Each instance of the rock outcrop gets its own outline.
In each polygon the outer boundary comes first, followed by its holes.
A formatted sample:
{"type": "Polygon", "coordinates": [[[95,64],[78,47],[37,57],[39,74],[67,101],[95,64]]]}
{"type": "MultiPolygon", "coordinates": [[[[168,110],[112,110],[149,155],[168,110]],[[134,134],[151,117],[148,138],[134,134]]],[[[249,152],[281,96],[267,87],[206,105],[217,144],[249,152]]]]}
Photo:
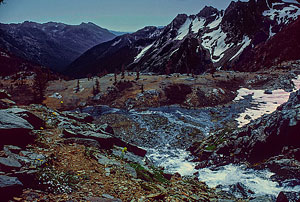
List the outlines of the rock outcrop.
{"type": "Polygon", "coordinates": [[[198,147],[193,149],[194,154],[198,155],[200,160],[205,160],[201,163],[201,167],[208,164],[211,165],[217,165],[231,163],[249,162],[252,164],[259,165],[259,167],[267,167],[272,171],[284,178],[294,178],[299,179],[300,177],[299,171],[300,167],[299,157],[300,145],[300,90],[291,94],[289,100],[278,108],[273,114],[266,115],[235,131],[217,137],[218,141],[214,141],[215,145],[212,147],[212,141],[209,143],[207,142],[198,147]],[[210,144],[210,147],[206,146],[210,144]]]}

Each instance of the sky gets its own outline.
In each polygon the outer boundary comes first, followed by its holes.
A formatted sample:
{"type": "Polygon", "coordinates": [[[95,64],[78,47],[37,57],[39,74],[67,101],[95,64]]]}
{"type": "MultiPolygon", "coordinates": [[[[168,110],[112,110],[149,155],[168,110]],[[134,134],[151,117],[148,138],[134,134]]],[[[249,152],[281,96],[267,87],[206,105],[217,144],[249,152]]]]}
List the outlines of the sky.
{"type": "Polygon", "coordinates": [[[31,21],[43,23],[51,21],[54,22],[60,22],[68,24],[79,24],[83,22],[92,22],[104,28],[116,31],[132,32],[147,26],[164,26],[170,23],[179,13],[196,14],[206,5],[210,5],[219,9],[225,9],[229,4],[231,0],[5,0],[4,4],[0,5],[0,23],[18,23],[26,21],[31,21]]]}

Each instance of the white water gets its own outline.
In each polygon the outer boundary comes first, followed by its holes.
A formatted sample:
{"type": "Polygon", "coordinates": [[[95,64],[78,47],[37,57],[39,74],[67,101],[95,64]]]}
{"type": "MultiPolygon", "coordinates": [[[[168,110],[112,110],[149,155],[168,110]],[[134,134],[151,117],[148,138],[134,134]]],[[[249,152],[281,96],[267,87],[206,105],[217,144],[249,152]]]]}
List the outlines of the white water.
{"type": "Polygon", "coordinates": [[[167,146],[164,148],[156,149],[152,148],[148,148],[147,151],[147,157],[152,160],[152,161],[156,166],[165,168],[167,172],[174,173],[178,173],[184,176],[191,175],[197,171],[195,168],[196,164],[192,162],[189,161],[191,156],[192,155],[188,152],[182,149],[170,148],[167,146]]]}
{"type": "Polygon", "coordinates": [[[274,174],[266,170],[259,170],[261,171],[250,169],[246,169],[241,166],[233,165],[231,164],[218,168],[218,170],[213,170],[206,168],[199,170],[199,180],[205,182],[210,187],[216,187],[217,185],[221,185],[225,186],[233,185],[237,183],[241,183],[245,185],[257,195],[267,195],[265,194],[277,196],[280,191],[300,191],[300,185],[295,187],[282,187],[276,182],[270,181],[270,177],[274,174]]]}

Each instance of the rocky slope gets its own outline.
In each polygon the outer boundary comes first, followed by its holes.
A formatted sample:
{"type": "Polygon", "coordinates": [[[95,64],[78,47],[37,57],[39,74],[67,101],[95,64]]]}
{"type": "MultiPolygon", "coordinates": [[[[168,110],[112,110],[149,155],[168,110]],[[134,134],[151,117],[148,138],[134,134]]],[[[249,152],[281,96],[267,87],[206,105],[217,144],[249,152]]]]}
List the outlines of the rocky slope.
{"type": "Polygon", "coordinates": [[[29,73],[35,71],[36,69],[40,69],[42,68],[40,65],[34,64],[21,58],[17,57],[14,55],[2,49],[0,49],[0,75],[3,76],[8,76],[14,74],[18,72],[27,72],[29,73]]]}
{"type": "MultiPolygon", "coordinates": [[[[116,41],[102,44],[91,50],[78,59],[68,68],[70,73],[74,68],[79,76],[84,76],[86,67],[93,68],[90,72],[95,73],[97,67],[110,66],[110,72],[113,72],[116,66],[114,61],[120,60],[120,64],[126,64],[128,69],[139,70],[147,72],[167,73],[178,72],[188,72],[201,73],[210,69],[219,68],[230,68],[234,67],[240,56],[246,55],[251,50],[270,39],[290,23],[296,20],[300,14],[299,3],[292,1],[288,1],[274,0],[270,1],[260,0],[256,1],[252,0],[248,2],[232,2],[225,11],[220,11],[212,7],[206,7],[196,15],[188,16],[184,14],[179,15],[167,26],[162,31],[158,37],[143,44],[132,44],[132,47],[135,51],[128,55],[129,59],[125,60],[119,55],[110,55],[106,58],[101,51],[98,55],[95,51],[108,48],[113,48],[116,41]],[[108,63],[99,62],[99,58],[103,59],[107,59],[108,63]],[[80,66],[89,60],[89,65],[80,68],[80,66]]],[[[246,59],[244,63],[253,62],[246,59]]]]}
{"type": "Polygon", "coordinates": [[[234,69],[245,71],[255,71],[263,67],[279,66],[284,68],[286,66],[286,62],[292,60],[299,60],[300,58],[299,54],[300,50],[300,43],[298,35],[300,31],[300,18],[285,28],[280,32],[271,38],[267,41],[260,44],[253,49],[249,49],[243,53],[239,59],[238,59],[234,65],[234,69]]]}
{"type": "Polygon", "coordinates": [[[27,21],[19,24],[0,24],[0,48],[1,48],[17,56],[53,69],[57,71],[62,71],[62,68],[69,64],[88,49],[100,43],[113,39],[115,35],[108,31],[92,23],[83,23],[79,25],[68,25],[61,23],[50,22],[42,24],[27,21]]]}
{"type": "Polygon", "coordinates": [[[58,112],[40,105],[29,105],[31,106],[16,107],[0,110],[0,133],[1,139],[0,150],[0,193],[2,202],[11,199],[15,201],[32,201],[36,200],[51,201],[87,201],[179,201],[218,201],[222,200],[231,202],[240,200],[223,192],[208,188],[205,184],[190,177],[182,177],[178,174],[173,175],[164,173],[162,169],[153,167],[151,163],[143,158],[146,151],[115,137],[114,132],[108,124],[98,125],[92,123],[93,119],[90,115],[68,112],[58,112]]]}
{"type": "Polygon", "coordinates": [[[236,163],[247,162],[256,167],[263,168],[267,167],[278,176],[275,177],[279,180],[288,179],[300,179],[299,170],[300,166],[299,151],[300,153],[299,136],[299,121],[300,91],[292,93],[288,101],[271,114],[262,116],[262,117],[253,121],[240,129],[234,130],[223,130],[210,137],[198,145],[196,144],[191,149],[194,154],[198,156],[201,162],[199,166],[201,167],[209,165],[222,165],[230,163],[236,163]]]}

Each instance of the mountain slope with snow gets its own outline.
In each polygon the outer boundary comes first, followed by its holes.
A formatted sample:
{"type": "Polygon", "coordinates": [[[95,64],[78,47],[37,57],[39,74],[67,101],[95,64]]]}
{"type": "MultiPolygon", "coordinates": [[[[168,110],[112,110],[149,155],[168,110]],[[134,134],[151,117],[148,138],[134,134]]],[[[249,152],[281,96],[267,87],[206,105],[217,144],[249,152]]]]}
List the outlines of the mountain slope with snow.
{"type": "MultiPolygon", "coordinates": [[[[107,58],[102,52],[96,51],[91,51],[87,52],[70,66],[78,71],[86,71],[86,65],[81,67],[84,62],[84,58],[88,58],[88,63],[103,68],[104,63],[109,72],[113,72],[123,64],[130,70],[139,70],[145,72],[167,73],[178,72],[182,73],[189,72],[200,73],[217,68],[220,69],[237,68],[236,65],[240,57],[244,55],[251,50],[268,41],[287,26],[296,20],[300,14],[300,4],[293,1],[271,0],[251,0],[248,2],[231,2],[227,9],[220,11],[212,7],[205,7],[196,15],[187,16],[186,14],[180,14],[155,37],[150,40],[145,37],[143,40],[149,42],[142,45],[133,43],[129,46],[136,51],[125,51],[124,58],[117,55],[115,58],[111,53],[107,58]],[[114,65],[118,59],[118,66],[114,65]],[[101,62],[99,64],[99,58],[101,58],[101,62]]],[[[114,45],[119,39],[113,41],[108,43],[100,44],[97,49],[114,49],[116,52],[121,52],[124,46],[120,47],[118,51],[114,45]]],[[[127,35],[125,37],[134,37],[135,33],[127,35]]],[[[94,68],[91,73],[97,73],[94,68]]]]}
{"type": "Polygon", "coordinates": [[[120,71],[123,65],[127,65],[131,63],[136,59],[142,56],[141,51],[146,47],[150,45],[161,33],[161,29],[154,27],[146,27],[132,34],[127,34],[119,36],[112,40],[101,44],[94,47],[89,50],[67,67],[64,73],[71,76],[78,77],[83,77],[89,74],[94,74],[103,73],[107,72],[112,73],[116,71],[120,71]]]}

